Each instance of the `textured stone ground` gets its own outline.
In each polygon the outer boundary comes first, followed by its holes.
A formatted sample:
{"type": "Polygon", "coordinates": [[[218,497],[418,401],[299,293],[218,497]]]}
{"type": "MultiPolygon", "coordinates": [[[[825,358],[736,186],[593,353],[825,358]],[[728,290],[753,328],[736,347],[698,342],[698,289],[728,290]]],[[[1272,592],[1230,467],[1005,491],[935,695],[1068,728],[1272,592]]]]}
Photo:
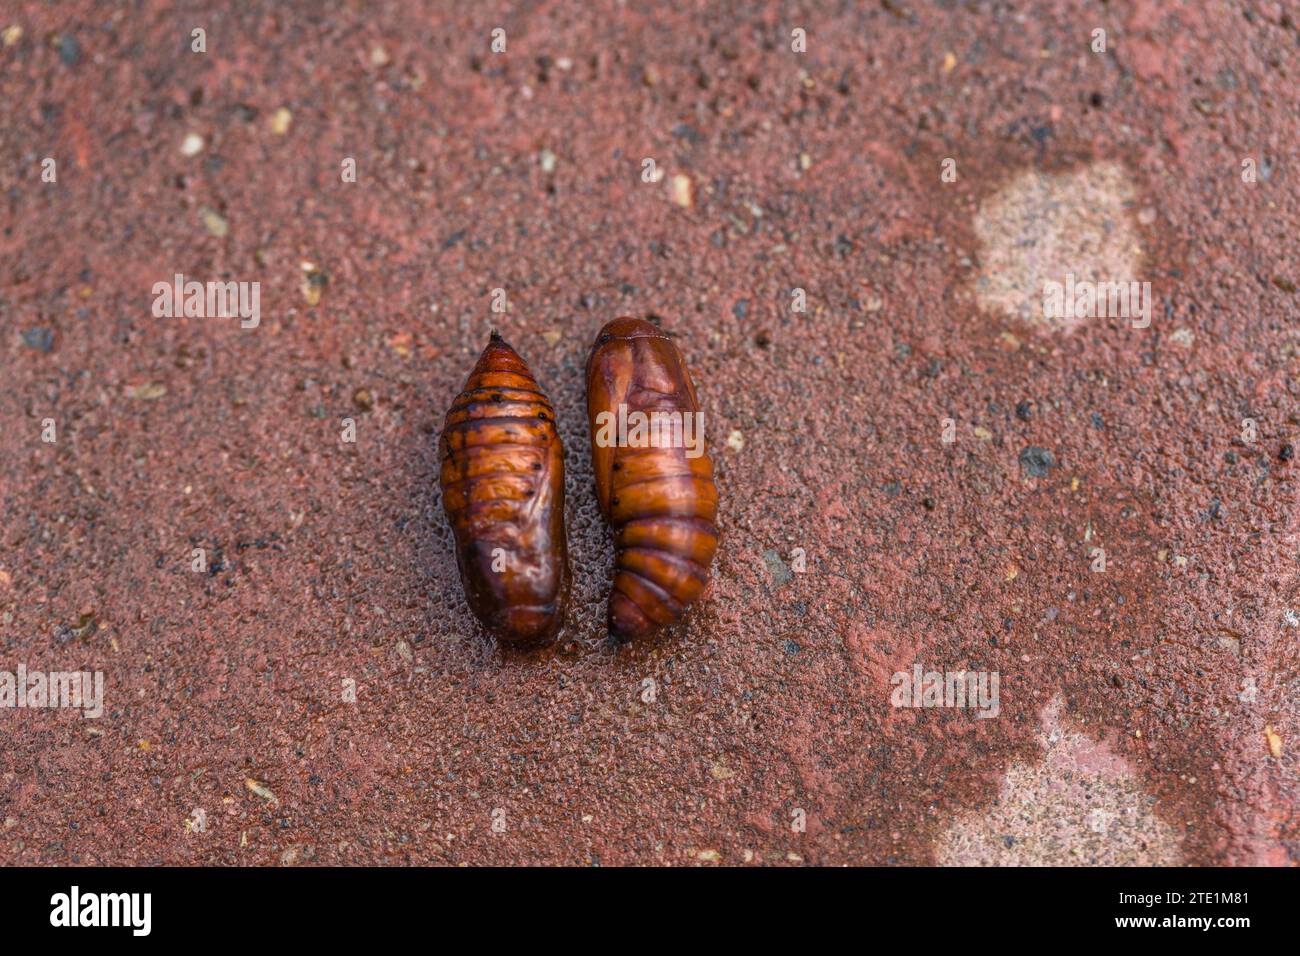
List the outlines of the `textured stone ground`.
{"type": "Polygon", "coordinates": [[[887,3],[780,5],[256,2],[221,7],[7,3],[0,29],[0,669],[103,670],[108,701],[98,721],[67,711],[0,710],[0,863],[1295,863],[1300,856],[1300,602],[1295,445],[1300,429],[1300,236],[1298,24],[1282,3],[887,3]],[[612,554],[591,493],[581,367],[596,329],[618,314],[660,316],[693,366],[717,463],[724,535],[711,593],[684,626],[641,645],[613,648],[602,630],[612,554]],[[436,486],[436,429],[493,325],[524,355],[556,404],[566,445],[575,607],[555,647],[505,653],[481,635],[464,605],[436,486]],[[1150,281],[1156,309],[1149,329],[1120,318],[1048,323],[1035,310],[1044,277],[1061,272],[1150,281]],[[175,275],[261,283],[261,321],[153,317],[151,289],[175,275]],[[1000,674],[1000,713],[891,707],[892,674],[922,668],[1000,674]],[[193,27],[206,29],[207,53],[189,51],[193,27]]]}

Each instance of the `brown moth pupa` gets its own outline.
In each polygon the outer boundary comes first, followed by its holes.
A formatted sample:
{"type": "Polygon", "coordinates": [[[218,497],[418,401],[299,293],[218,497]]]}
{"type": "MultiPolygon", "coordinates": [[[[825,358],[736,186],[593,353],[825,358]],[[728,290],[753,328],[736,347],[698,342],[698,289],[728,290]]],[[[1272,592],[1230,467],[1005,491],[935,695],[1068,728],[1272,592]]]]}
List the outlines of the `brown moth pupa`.
{"type": "Polygon", "coordinates": [[[522,359],[495,331],[447,415],[440,439],[440,483],[443,505],[453,532],[461,579],[470,608],[489,630],[505,641],[532,642],[550,638],[561,625],[568,596],[569,577],[564,517],[564,477],[563,450],[553,407],[522,359]]]}
{"type": "Polygon", "coordinates": [[[704,429],[694,386],[676,345],[658,327],[642,319],[620,318],[608,323],[597,337],[587,364],[588,408],[592,432],[593,468],[600,508],[613,529],[616,553],[613,587],[609,601],[609,630],[618,638],[642,636],[677,621],[704,590],[718,542],[717,497],[711,460],[704,448],[704,429]]]}

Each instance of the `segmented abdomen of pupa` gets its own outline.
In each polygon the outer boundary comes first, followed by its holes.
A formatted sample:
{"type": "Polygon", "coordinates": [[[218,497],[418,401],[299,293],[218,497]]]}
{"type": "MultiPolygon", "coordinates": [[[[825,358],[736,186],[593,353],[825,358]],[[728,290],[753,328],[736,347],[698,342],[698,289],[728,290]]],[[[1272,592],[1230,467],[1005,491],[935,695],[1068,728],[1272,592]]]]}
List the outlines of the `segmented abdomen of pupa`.
{"type": "Polygon", "coordinates": [[[711,461],[706,454],[694,459],[664,454],[662,449],[626,449],[617,458],[612,484],[610,521],[615,530],[615,571],[609,609],[611,628],[619,635],[636,636],[676,622],[699,597],[708,583],[711,565],[717,546],[717,496],[711,461]]]}

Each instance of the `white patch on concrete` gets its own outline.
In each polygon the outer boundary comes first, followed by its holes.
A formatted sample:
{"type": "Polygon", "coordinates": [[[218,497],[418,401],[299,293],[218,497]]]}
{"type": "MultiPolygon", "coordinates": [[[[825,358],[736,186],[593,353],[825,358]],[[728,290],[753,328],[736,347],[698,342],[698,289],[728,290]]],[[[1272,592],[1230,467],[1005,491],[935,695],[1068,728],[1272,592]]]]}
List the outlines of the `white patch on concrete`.
{"type": "Polygon", "coordinates": [[[1093,739],[1065,722],[1063,701],[1056,697],[1043,710],[1040,740],[1045,755],[1035,764],[1013,764],[1005,776],[999,797],[987,811],[959,814],[937,840],[935,856],[940,865],[1066,866],[1071,865],[1177,865],[1182,857],[1174,830],[1152,812],[1154,799],[1144,791],[1128,763],[1103,743],[1093,739]]]}
{"type": "Polygon", "coordinates": [[[1032,169],[1017,176],[983,203],[975,218],[981,273],[976,281],[976,295],[981,308],[1032,324],[1067,330],[1100,319],[1046,318],[1044,307],[1044,287],[1047,282],[1065,283],[1068,274],[1077,282],[1103,283],[1140,280],[1141,255],[1139,240],[1129,212],[1135,195],[1128,173],[1116,162],[1099,162],[1064,173],[1045,174],[1032,169]]]}

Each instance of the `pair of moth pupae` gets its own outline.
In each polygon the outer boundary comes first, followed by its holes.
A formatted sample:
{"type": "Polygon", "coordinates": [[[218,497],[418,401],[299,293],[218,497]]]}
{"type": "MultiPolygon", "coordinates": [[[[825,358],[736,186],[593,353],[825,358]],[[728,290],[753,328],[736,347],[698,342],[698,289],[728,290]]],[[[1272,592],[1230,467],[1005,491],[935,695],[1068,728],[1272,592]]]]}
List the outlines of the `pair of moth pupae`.
{"type": "MultiPolygon", "coordinates": [[[[454,536],[460,574],[470,608],[489,630],[505,641],[529,643],[550,639],[563,623],[570,583],[564,516],[564,461],[554,408],[520,356],[495,332],[447,414],[440,442],[442,501],[454,536]]],[[[596,491],[601,511],[613,529],[616,557],[607,617],[610,632],[619,640],[644,636],[678,620],[705,589],[718,543],[716,490],[711,461],[703,446],[677,441],[626,440],[625,428],[611,441],[610,417],[681,422],[699,415],[696,391],[678,349],[665,333],[647,320],[620,317],[606,324],[597,337],[587,362],[587,393],[596,491]]]]}

